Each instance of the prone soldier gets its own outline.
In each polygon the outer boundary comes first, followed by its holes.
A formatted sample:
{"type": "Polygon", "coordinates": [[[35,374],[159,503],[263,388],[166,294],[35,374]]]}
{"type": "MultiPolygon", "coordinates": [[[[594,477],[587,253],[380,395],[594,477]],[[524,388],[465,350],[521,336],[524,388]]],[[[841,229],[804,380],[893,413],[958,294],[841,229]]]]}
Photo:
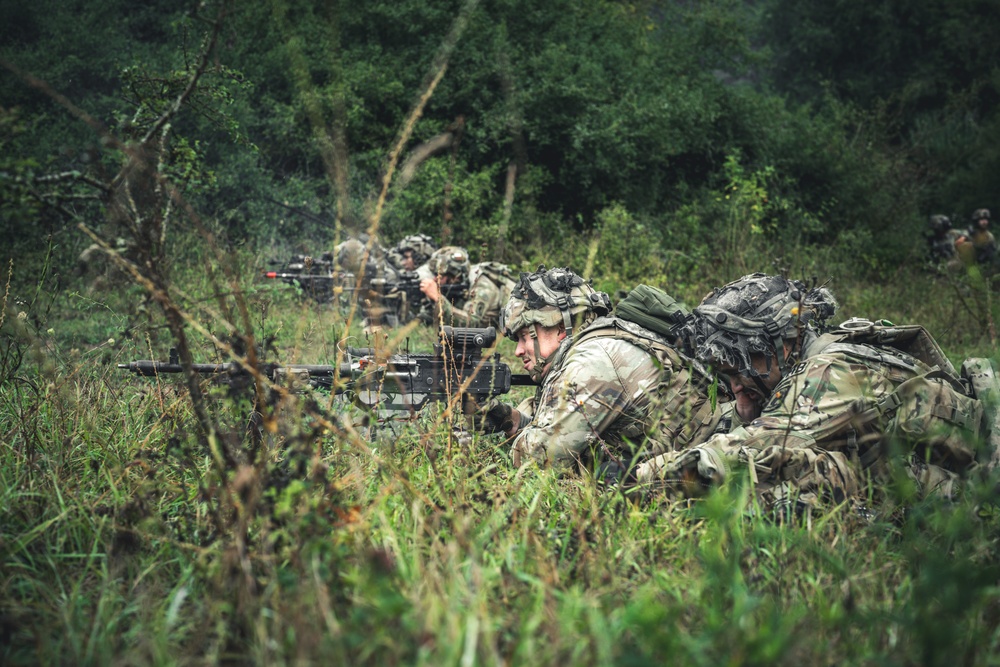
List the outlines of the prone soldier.
{"type": "Polygon", "coordinates": [[[614,477],[627,474],[641,458],[703,440],[714,429],[719,412],[706,394],[710,379],[678,350],[677,342],[624,318],[612,316],[609,295],[594,290],[586,281],[568,268],[540,269],[532,274],[522,273],[500,316],[503,334],[517,343],[515,352],[538,387],[535,396],[514,408],[494,398],[481,406],[465,406],[475,428],[488,433],[502,433],[513,439],[512,454],[515,466],[533,461],[561,472],[595,467],[600,475],[614,477]]]}
{"type": "Polygon", "coordinates": [[[440,286],[437,280],[423,280],[420,289],[431,303],[439,303],[443,321],[452,323],[456,326],[469,327],[486,327],[499,325],[500,312],[506,303],[515,284],[508,266],[497,262],[486,262],[471,265],[468,270],[467,280],[470,286],[463,306],[457,306],[447,299],[442,298],[440,286]]]}
{"type": "Polygon", "coordinates": [[[724,480],[733,466],[747,466],[761,507],[783,515],[794,507],[798,514],[813,508],[865,499],[870,481],[887,479],[897,461],[922,493],[953,494],[957,480],[976,466],[976,453],[970,444],[984,426],[982,404],[967,393],[946,357],[924,328],[852,320],[825,334],[820,325],[835,313],[837,302],[826,288],[808,289],[802,282],[757,273],[749,275],[712,292],[697,308],[697,356],[727,380],[734,395],[732,428],[686,450],[667,453],[644,463],[636,473],[640,482],[689,492],[724,480]]]}
{"type": "Polygon", "coordinates": [[[417,317],[425,324],[430,325],[437,323],[444,325],[452,325],[459,321],[454,314],[461,311],[466,301],[470,265],[467,250],[457,246],[444,246],[433,253],[425,266],[428,271],[427,275],[421,277],[419,287],[424,303],[417,317]]]}
{"type": "Polygon", "coordinates": [[[427,262],[438,247],[430,236],[423,234],[414,234],[404,237],[386,254],[388,262],[396,272],[410,272],[417,271],[427,262]]]}

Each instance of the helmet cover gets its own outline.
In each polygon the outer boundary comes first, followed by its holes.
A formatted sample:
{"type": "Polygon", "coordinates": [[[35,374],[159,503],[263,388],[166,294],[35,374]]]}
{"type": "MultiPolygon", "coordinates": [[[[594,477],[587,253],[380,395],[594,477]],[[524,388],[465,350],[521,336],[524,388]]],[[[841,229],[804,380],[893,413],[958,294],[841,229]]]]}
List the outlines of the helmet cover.
{"type": "Polygon", "coordinates": [[[457,246],[446,246],[433,252],[428,261],[428,267],[434,275],[447,275],[464,282],[468,277],[470,265],[467,250],[457,246]]]}
{"type": "Polygon", "coordinates": [[[597,291],[579,275],[567,268],[555,268],[547,270],[543,266],[533,273],[521,273],[519,282],[513,289],[500,317],[500,329],[507,338],[514,339],[522,328],[532,324],[548,327],[564,325],[568,335],[572,335],[574,325],[584,326],[600,316],[607,315],[611,310],[610,298],[606,293],[597,291]]]}
{"type": "Polygon", "coordinates": [[[419,266],[427,262],[434,252],[437,250],[437,246],[431,237],[425,234],[413,234],[405,237],[397,243],[394,249],[394,254],[401,259],[408,252],[412,252],[414,263],[419,266]]]}
{"type": "Polygon", "coordinates": [[[698,359],[707,363],[732,367],[741,375],[756,377],[762,374],[754,370],[752,358],[756,353],[766,356],[768,370],[772,358],[778,357],[779,366],[784,374],[788,361],[782,351],[784,341],[796,341],[806,333],[815,333],[817,323],[821,324],[835,313],[837,306],[835,298],[825,287],[809,289],[804,283],[776,275],[769,276],[762,273],[754,273],[716,289],[695,309],[697,330],[696,337],[698,359]]]}

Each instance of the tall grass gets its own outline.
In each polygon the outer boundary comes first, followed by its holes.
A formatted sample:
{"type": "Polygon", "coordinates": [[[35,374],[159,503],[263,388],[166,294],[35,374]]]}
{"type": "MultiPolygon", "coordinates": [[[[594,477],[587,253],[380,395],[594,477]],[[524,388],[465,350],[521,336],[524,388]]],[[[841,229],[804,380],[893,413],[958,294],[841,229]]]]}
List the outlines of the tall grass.
{"type": "MultiPolygon", "coordinates": [[[[584,478],[559,479],[541,470],[514,471],[501,444],[489,437],[459,437],[451,416],[439,406],[428,408],[417,422],[366,427],[356,410],[322,395],[314,404],[293,396],[265,409],[264,429],[250,419],[250,399],[206,386],[214,436],[205,442],[182,381],[133,381],[115,368],[117,361],[163,355],[169,341],[136,318],[126,297],[109,296],[88,320],[75,317],[80,296],[52,293],[44,322],[5,306],[0,416],[6,434],[0,443],[0,658],[6,664],[366,663],[371,664],[942,664],[992,665],[998,645],[997,543],[1000,520],[991,487],[972,488],[963,501],[949,506],[928,502],[867,518],[843,510],[790,525],[777,525],[754,512],[746,484],[736,481],[695,502],[630,498],[584,478]],[[108,340],[127,321],[131,333],[108,340]]],[[[258,337],[273,336],[284,361],[328,362],[344,335],[365,336],[335,308],[307,308],[285,293],[250,285],[247,294],[258,337]]],[[[863,314],[904,313],[902,299],[941,283],[929,276],[877,292],[850,287],[838,291],[845,303],[870,305],[863,314]]],[[[925,301],[913,312],[942,313],[930,328],[963,316],[925,301]]],[[[181,275],[196,303],[202,274],[181,275]]],[[[430,334],[414,332],[409,346],[426,350],[430,334]]]]}

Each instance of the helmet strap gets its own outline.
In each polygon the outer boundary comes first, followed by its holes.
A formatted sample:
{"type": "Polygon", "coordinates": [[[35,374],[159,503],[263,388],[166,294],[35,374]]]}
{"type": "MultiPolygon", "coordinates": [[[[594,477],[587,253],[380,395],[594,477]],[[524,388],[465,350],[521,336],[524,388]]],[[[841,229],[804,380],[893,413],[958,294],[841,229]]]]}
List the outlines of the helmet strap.
{"type": "Polygon", "coordinates": [[[772,389],[768,388],[758,375],[751,375],[750,378],[764,397],[769,397],[772,392],[772,389]]]}
{"type": "Polygon", "coordinates": [[[548,359],[542,356],[537,335],[538,323],[534,323],[528,326],[528,332],[533,344],[534,350],[534,363],[533,367],[529,372],[529,377],[533,382],[540,383],[545,365],[548,363],[548,359]]]}

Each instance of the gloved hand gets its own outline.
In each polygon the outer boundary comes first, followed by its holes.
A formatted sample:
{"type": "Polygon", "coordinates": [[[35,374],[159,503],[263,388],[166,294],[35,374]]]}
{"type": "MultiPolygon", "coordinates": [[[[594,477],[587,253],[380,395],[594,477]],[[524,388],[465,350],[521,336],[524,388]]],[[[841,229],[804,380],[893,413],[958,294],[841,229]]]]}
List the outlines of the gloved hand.
{"type": "Polygon", "coordinates": [[[477,404],[472,397],[466,396],[463,402],[463,413],[470,418],[472,429],[484,433],[505,433],[513,429],[513,408],[494,397],[481,404],[477,404]]]}

